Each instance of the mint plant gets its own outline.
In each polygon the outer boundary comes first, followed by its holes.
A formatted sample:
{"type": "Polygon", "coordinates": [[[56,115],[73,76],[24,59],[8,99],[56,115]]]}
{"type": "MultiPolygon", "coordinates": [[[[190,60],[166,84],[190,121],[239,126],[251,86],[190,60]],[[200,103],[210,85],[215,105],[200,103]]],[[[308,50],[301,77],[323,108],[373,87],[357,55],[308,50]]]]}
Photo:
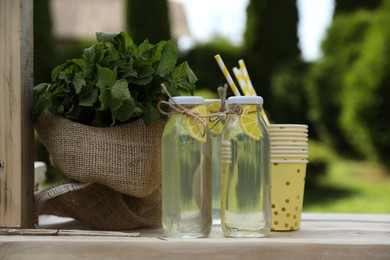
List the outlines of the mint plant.
{"type": "Polygon", "coordinates": [[[151,44],[146,40],[138,46],[132,40],[125,32],[119,34],[97,33],[97,43],[83,51],[82,57],[69,60],[62,64],[57,66],[52,70],[50,83],[43,83],[34,87],[35,95],[34,116],[38,117],[42,112],[47,111],[53,114],[58,114],[80,123],[93,126],[111,126],[134,120],[142,117],[146,125],[150,124],[162,117],[156,107],[159,100],[167,100],[168,96],[162,91],[161,85],[163,82],[172,96],[180,95],[179,89],[187,91],[193,95],[197,78],[186,61],[177,66],[178,51],[174,40],[162,41],[155,45],[151,44]]]}

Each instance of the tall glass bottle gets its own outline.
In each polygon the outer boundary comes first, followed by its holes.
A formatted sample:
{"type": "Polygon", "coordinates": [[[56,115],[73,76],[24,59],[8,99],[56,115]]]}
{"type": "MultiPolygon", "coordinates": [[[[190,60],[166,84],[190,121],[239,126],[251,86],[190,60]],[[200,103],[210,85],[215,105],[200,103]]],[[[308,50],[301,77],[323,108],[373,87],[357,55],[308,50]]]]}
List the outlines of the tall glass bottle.
{"type": "Polygon", "coordinates": [[[206,122],[205,118],[196,116],[206,116],[206,106],[202,97],[179,96],[171,98],[169,102],[171,106],[170,116],[163,132],[162,141],[162,224],[165,237],[180,237],[184,238],[207,237],[210,233],[212,221],[211,208],[211,145],[209,133],[206,125],[200,121],[206,122]],[[191,113],[182,113],[183,108],[191,113]]]}
{"type": "MultiPolygon", "coordinates": [[[[221,136],[223,128],[224,123],[224,119],[216,117],[209,117],[207,122],[209,127],[212,146],[212,213],[213,225],[219,226],[221,222],[221,211],[220,188],[220,152],[221,136]]],[[[207,107],[207,113],[210,114],[221,112],[226,110],[223,107],[221,110],[221,99],[204,99],[207,107]]]]}
{"type": "Polygon", "coordinates": [[[222,135],[221,142],[221,224],[224,235],[228,237],[264,237],[268,236],[271,224],[270,173],[270,141],[268,129],[261,115],[263,100],[260,96],[243,96],[239,97],[230,97],[227,102],[229,112],[222,135]]]}

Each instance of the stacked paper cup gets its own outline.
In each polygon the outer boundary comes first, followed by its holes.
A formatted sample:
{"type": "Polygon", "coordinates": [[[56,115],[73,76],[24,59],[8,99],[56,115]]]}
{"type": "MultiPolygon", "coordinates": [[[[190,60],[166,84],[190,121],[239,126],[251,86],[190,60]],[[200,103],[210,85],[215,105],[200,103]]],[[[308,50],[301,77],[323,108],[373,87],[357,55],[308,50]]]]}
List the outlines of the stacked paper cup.
{"type": "Polygon", "coordinates": [[[308,162],[308,126],[300,124],[270,124],[269,128],[271,144],[271,189],[272,211],[272,222],[271,229],[275,231],[281,231],[298,230],[300,227],[304,190],[306,170],[306,166],[308,162]]]}

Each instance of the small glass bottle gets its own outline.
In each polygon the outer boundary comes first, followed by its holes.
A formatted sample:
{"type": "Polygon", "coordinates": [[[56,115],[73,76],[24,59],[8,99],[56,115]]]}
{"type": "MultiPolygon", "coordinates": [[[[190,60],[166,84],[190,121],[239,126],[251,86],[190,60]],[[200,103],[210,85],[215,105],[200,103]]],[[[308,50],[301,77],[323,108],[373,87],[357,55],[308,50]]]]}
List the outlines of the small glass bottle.
{"type": "Polygon", "coordinates": [[[211,146],[210,137],[204,116],[206,115],[206,106],[202,97],[180,96],[169,99],[170,109],[170,115],[163,132],[162,141],[162,226],[165,237],[186,238],[207,237],[211,231],[212,219],[211,209],[212,205],[211,196],[211,146]],[[183,113],[183,110],[189,111],[189,113],[183,113]]]}
{"type": "MultiPolygon", "coordinates": [[[[217,116],[208,117],[207,121],[210,132],[211,141],[212,145],[212,217],[214,226],[220,226],[221,222],[221,211],[220,188],[220,152],[221,136],[223,128],[224,123],[224,119],[217,116]]],[[[208,115],[221,112],[226,110],[223,107],[221,110],[221,99],[204,99],[207,107],[207,111],[208,115]]]]}
{"type": "Polygon", "coordinates": [[[240,97],[230,97],[227,102],[228,108],[228,114],[224,129],[222,133],[221,142],[221,224],[224,235],[228,237],[267,237],[270,231],[271,220],[270,176],[270,139],[268,129],[261,115],[263,100],[260,96],[242,96],[240,97]]]}

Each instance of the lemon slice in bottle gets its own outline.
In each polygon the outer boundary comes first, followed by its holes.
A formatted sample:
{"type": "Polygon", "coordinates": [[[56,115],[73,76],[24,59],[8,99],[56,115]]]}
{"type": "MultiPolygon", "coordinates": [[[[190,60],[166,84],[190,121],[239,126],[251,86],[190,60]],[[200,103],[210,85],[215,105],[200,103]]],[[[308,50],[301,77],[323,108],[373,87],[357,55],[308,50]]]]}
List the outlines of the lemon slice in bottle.
{"type": "MultiPolygon", "coordinates": [[[[215,119],[217,118],[214,117],[209,117],[207,120],[207,125],[210,130],[211,133],[216,134],[221,134],[223,129],[223,126],[221,122],[215,119]]],[[[210,114],[220,112],[220,102],[219,100],[217,101],[213,101],[207,104],[207,113],[210,114]]]]}
{"type": "MultiPolygon", "coordinates": [[[[206,142],[207,139],[205,125],[196,118],[192,117],[193,116],[188,115],[186,119],[186,126],[190,136],[196,140],[200,142],[206,142]]],[[[204,105],[199,105],[194,107],[189,111],[192,113],[196,115],[202,115],[202,116],[206,115],[206,106],[204,105]]],[[[199,119],[202,120],[206,120],[203,118],[199,119]]]]}
{"type": "Polygon", "coordinates": [[[243,109],[242,113],[239,117],[240,124],[243,131],[247,136],[255,140],[260,140],[261,135],[260,130],[259,124],[256,111],[256,105],[243,105],[242,108],[243,109]]]}

